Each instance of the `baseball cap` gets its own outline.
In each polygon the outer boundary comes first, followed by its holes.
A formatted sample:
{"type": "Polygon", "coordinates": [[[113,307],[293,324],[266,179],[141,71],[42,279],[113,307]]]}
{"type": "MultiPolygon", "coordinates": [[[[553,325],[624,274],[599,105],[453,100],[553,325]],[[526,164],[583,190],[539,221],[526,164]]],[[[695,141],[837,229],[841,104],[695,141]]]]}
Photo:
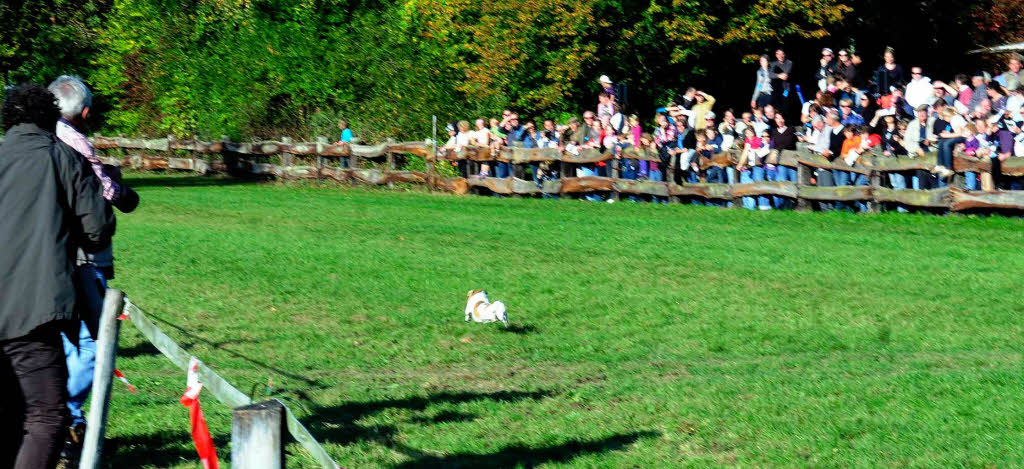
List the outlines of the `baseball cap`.
{"type": "Polygon", "coordinates": [[[609,84],[613,83],[609,76],[605,75],[601,75],[603,76],[600,76],[599,80],[601,83],[605,83],[609,84]]]}

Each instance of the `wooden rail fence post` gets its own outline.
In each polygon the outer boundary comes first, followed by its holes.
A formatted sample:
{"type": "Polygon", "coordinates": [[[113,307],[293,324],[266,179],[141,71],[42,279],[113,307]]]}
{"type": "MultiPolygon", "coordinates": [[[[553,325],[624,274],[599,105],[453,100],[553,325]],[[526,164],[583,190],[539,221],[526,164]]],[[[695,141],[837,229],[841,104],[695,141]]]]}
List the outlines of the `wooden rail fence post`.
{"type": "MultiPolygon", "coordinates": [[[[813,170],[806,165],[798,163],[797,170],[797,179],[796,184],[798,189],[803,186],[812,186],[811,181],[813,170]]],[[[796,210],[812,210],[812,204],[806,199],[797,197],[796,202],[796,210]]]]}
{"type": "MultiPolygon", "coordinates": [[[[620,164],[621,160],[618,158],[614,158],[609,161],[608,166],[610,170],[610,177],[616,180],[620,178],[620,164]]],[[[620,200],[620,194],[617,190],[613,190],[612,195],[613,200],[618,201],[620,200]]]]}
{"type": "Polygon", "coordinates": [[[393,179],[390,174],[396,170],[395,158],[395,154],[390,150],[390,146],[395,143],[394,140],[390,138],[386,140],[387,144],[385,148],[388,172],[387,179],[387,185],[390,189],[394,187],[394,183],[393,179]]]}
{"type": "MultiPolygon", "coordinates": [[[[293,166],[294,161],[294,155],[286,151],[281,153],[281,164],[287,168],[293,166]]],[[[289,137],[282,137],[280,142],[286,146],[286,147],[292,144],[292,139],[289,137]]]]}
{"type": "Polygon", "coordinates": [[[329,144],[327,137],[321,136],[316,137],[317,147],[317,179],[318,183],[323,183],[323,171],[324,165],[323,163],[324,159],[322,155],[323,148],[329,144]]]}
{"type": "Polygon", "coordinates": [[[285,454],[283,442],[284,416],[284,405],[276,399],[234,408],[232,416],[231,449],[231,466],[240,469],[283,469],[285,465],[285,454]]]}
{"type": "Polygon", "coordinates": [[[89,424],[87,428],[79,468],[84,469],[95,469],[99,466],[109,409],[109,401],[118,345],[120,321],[117,319],[124,309],[124,293],[116,289],[107,289],[99,325],[93,386],[91,392],[92,396],[88,418],[89,424]]]}

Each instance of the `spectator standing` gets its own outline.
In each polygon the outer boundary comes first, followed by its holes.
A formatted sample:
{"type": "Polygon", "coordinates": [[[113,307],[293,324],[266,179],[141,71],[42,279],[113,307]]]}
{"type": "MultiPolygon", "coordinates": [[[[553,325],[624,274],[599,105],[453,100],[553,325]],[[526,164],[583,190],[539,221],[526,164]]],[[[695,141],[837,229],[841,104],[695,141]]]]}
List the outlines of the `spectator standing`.
{"type": "MultiPolygon", "coordinates": [[[[470,145],[487,148],[491,150],[493,155],[499,146],[492,146],[493,135],[491,131],[487,126],[487,122],[483,118],[479,118],[474,121],[475,129],[470,134],[470,145]]],[[[480,170],[477,177],[490,177],[490,162],[482,162],[480,166],[480,170]]]]}
{"type": "Polygon", "coordinates": [[[731,109],[727,109],[723,114],[722,122],[718,126],[718,132],[722,137],[722,150],[726,151],[734,149],[737,138],[741,135],[737,133],[735,114],[731,109]]]}
{"type": "MultiPolygon", "coordinates": [[[[66,334],[61,334],[69,375],[67,386],[69,399],[68,408],[72,419],[69,431],[69,452],[75,455],[79,452],[84,438],[86,422],[83,409],[92,386],[95,364],[96,342],[107,282],[114,274],[112,246],[102,251],[88,254],[81,249],[77,251],[75,274],[78,303],[77,311],[79,315],[76,341],[69,339],[66,334]]],[[[79,153],[100,182],[103,198],[124,212],[131,212],[138,205],[138,195],[120,182],[120,170],[108,169],[95,154],[93,146],[83,132],[91,110],[92,94],[88,87],[77,78],[70,76],[60,76],[47,87],[56,98],[61,115],[56,125],[55,135],[60,140],[79,153]]]]}
{"type": "Polygon", "coordinates": [[[861,77],[859,72],[858,63],[855,63],[852,59],[852,53],[845,50],[840,50],[838,53],[838,62],[836,66],[837,76],[854,88],[861,88],[861,77]]]}
{"type": "Polygon", "coordinates": [[[946,105],[954,105],[956,90],[949,85],[941,81],[936,80],[932,82],[934,94],[932,99],[927,104],[931,105],[938,101],[942,101],[946,105]]]}
{"type": "Polygon", "coordinates": [[[606,75],[601,75],[599,79],[599,83],[601,87],[602,92],[608,95],[615,101],[616,97],[616,93],[613,81],[606,75]]]}
{"type": "Polygon", "coordinates": [[[776,60],[770,65],[770,73],[773,96],[773,105],[783,114],[787,114],[791,100],[791,82],[790,82],[793,65],[792,61],[787,58],[785,52],[781,49],[776,49],[775,54],[776,60]]]}
{"type": "MultiPolygon", "coordinates": [[[[522,146],[522,141],[524,132],[524,128],[520,125],[518,114],[510,112],[504,116],[499,128],[499,132],[505,135],[505,139],[504,143],[509,146],[522,146]]],[[[496,163],[495,172],[495,176],[499,178],[508,178],[511,174],[510,163],[500,161],[496,163]]]]}
{"type": "Polygon", "coordinates": [[[840,101],[839,107],[842,117],[842,125],[863,125],[865,122],[862,116],[855,112],[853,108],[853,102],[847,98],[840,101]]]}
{"type": "Polygon", "coordinates": [[[768,105],[772,102],[772,97],[773,93],[771,72],[769,60],[767,55],[761,55],[759,58],[759,67],[756,72],[755,85],[754,91],[751,100],[751,109],[758,108],[762,108],[768,105]]]}
{"type": "Polygon", "coordinates": [[[972,91],[971,98],[968,100],[967,109],[972,112],[982,101],[988,97],[984,74],[985,73],[979,71],[973,75],[971,79],[972,85],[972,91]]]}
{"type": "Polygon", "coordinates": [[[819,66],[814,77],[817,81],[819,91],[825,91],[827,88],[827,84],[828,78],[834,76],[837,72],[837,68],[832,49],[826,47],[822,51],[822,56],[819,60],[819,66]]]}
{"type": "MultiPolygon", "coordinates": [[[[775,116],[776,127],[771,130],[771,148],[781,156],[781,151],[788,150],[795,151],[797,139],[794,128],[786,124],[785,117],[780,113],[775,116]]],[[[774,173],[774,177],[768,180],[797,182],[797,174],[796,169],[778,164],[778,159],[772,163],[776,165],[774,173]]],[[[776,208],[783,208],[789,205],[787,198],[777,196],[773,196],[776,208]]]]}
{"type": "Polygon", "coordinates": [[[609,117],[617,113],[617,107],[612,96],[614,96],[602,91],[599,95],[599,103],[597,107],[597,115],[599,119],[603,119],[606,115],[609,117]]]}
{"type": "Polygon", "coordinates": [[[995,81],[1007,89],[1011,91],[1015,90],[1019,88],[1023,78],[1021,56],[1018,54],[1013,54],[1008,61],[1008,70],[996,77],[995,81]]]}
{"type": "Polygon", "coordinates": [[[85,253],[96,253],[109,247],[115,223],[110,206],[104,199],[101,183],[83,158],[54,135],[55,124],[61,116],[53,95],[44,86],[24,85],[8,91],[2,109],[5,140],[0,146],[0,210],[11,222],[0,225],[0,235],[4,248],[0,252],[0,270],[5,273],[4,295],[0,295],[0,378],[4,384],[0,401],[0,466],[21,469],[52,468],[56,465],[67,423],[67,368],[60,335],[62,328],[76,338],[81,327],[73,321],[76,296],[73,278],[74,254],[80,247],[85,253]]]}
{"type": "MultiPolygon", "coordinates": [[[[751,127],[747,127],[744,131],[743,147],[736,169],[739,173],[740,183],[751,183],[764,181],[764,169],[761,165],[761,160],[764,155],[763,150],[767,150],[767,145],[763,143],[761,138],[757,137],[755,130],[751,127]]],[[[746,209],[753,210],[759,208],[763,210],[770,210],[770,204],[767,197],[763,196],[755,197],[754,196],[743,197],[743,204],[746,209]]]]}
{"type": "Polygon", "coordinates": [[[954,88],[951,93],[961,105],[962,112],[966,112],[970,108],[970,104],[973,98],[973,89],[967,84],[972,80],[964,74],[958,74],[954,79],[954,88]]]}
{"type": "MultiPolygon", "coordinates": [[[[537,143],[538,148],[556,149],[561,147],[562,134],[556,128],[553,119],[545,119],[543,122],[543,129],[539,131],[537,143]]],[[[534,169],[535,178],[539,184],[544,180],[557,179],[558,175],[558,162],[546,162],[535,163],[530,166],[534,169]]],[[[544,196],[549,197],[549,193],[544,196]]]]}
{"type": "MultiPolygon", "coordinates": [[[[349,122],[343,119],[338,121],[337,125],[340,132],[339,140],[335,144],[351,144],[354,137],[352,130],[349,127],[349,122]]],[[[350,159],[346,156],[342,156],[340,159],[340,164],[342,168],[346,168],[350,167],[350,159]]]]}
{"type": "Polygon", "coordinates": [[[675,140],[671,143],[672,147],[671,154],[675,161],[674,172],[671,176],[673,181],[678,184],[682,184],[682,174],[688,173],[691,162],[694,158],[696,145],[696,141],[695,132],[689,127],[685,116],[680,116],[675,122],[675,140]]]}
{"type": "Polygon", "coordinates": [[[906,85],[905,100],[914,109],[922,105],[930,105],[936,95],[930,78],[923,75],[922,68],[916,66],[911,68],[911,81],[906,85]]]}
{"type": "Polygon", "coordinates": [[[874,78],[874,93],[879,96],[891,94],[891,88],[902,87],[906,82],[906,76],[902,67],[895,62],[894,49],[890,47],[883,52],[883,64],[875,71],[874,78]]]}
{"type": "Polygon", "coordinates": [[[691,110],[696,102],[696,96],[697,92],[696,88],[692,87],[688,87],[681,99],[682,103],[680,105],[681,108],[685,110],[691,110]]]}

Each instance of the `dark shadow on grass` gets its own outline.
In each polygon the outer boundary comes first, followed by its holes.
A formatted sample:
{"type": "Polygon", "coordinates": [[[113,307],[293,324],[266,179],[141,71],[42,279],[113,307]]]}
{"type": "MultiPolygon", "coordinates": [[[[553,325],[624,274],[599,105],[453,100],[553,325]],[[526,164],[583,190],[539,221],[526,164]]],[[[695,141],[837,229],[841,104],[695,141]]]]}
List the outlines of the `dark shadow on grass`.
{"type": "Polygon", "coordinates": [[[436,424],[445,423],[466,422],[475,420],[477,416],[474,414],[450,411],[443,411],[432,417],[418,416],[411,419],[412,422],[420,424],[436,424]]]}
{"type": "MultiPolygon", "coordinates": [[[[103,467],[115,468],[138,467],[145,465],[164,467],[180,464],[184,462],[198,463],[198,457],[190,436],[186,429],[181,431],[164,431],[142,435],[120,436],[107,439],[103,446],[103,467]]],[[[229,446],[227,436],[214,436],[214,444],[219,450],[219,456],[223,456],[229,446]]],[[[185,419],[187,423],[187,413],[183,413],[185,419]]]]}
{"type": "MultiPolygon", "coordinates": [[[[472,468],[482,467],[493,468],[531,468],[548,463],[565,463],[581,456],[623,450],[640,439],[656,437],[659,433],[651,431],[638,431],[595,440],[571,441],[560,445],[539,447],[532,447],[521,445],[510,446],[496,452],[484,454],[460,453],[444,456],[422,455],[411,460],[393,467],[399,468],[457,468],[461,467],[472,468]]],[[[409,452],[418,453],[420,451],[411,448],[409,452]]],[[[402,452],[408,454],[408,452],[398,449],[402,452]]]]}
{"type": "Polygon", "coordinates": [[[164,187],[170,188],[179,187],[205,187],[256,184],[267,182],[267,178],[259,177],[204,176],[200,175],[192,176],[177,176],[165,173],[139,173],[125,181],[131,188],[164,187]]]}
{"type": "Polygon", "coordinates": [[[538,332],[538,329],[534,326],[530,324],[512,324],[507,327],[500,329],[501,331],[518,335],[527,335],[532,334],[538,332]]]}
{"type": "MultiPolygon", "coordinates": [[[[320,441],[346,445],[362,441],[371,441],[393,448],[397,443],[394,438],[398,431],[396,426],[366,426],[356,423],[365,417],[387,409],[404,409],[416,411],[422,411],[433,405],[442,404],[458,404],[482,400],[501,402],[511,402],[540,399],[555,395],[550,391],[501,391],[490,393],[468,392],[442,392],[419,397],[356,402],[350,402],[335,406],[319,407],[312,410],[307,427],[320,441]]],[[[450,413],[446,416],[442,413],[432,419],[428,417],[417,417],[422,421],[440,420],[432,423],[442,423],[446,417],[455,421],[475,418],[470,414],[450,413]]]]}
{"type": "MultiPolygon", "coordinates": [[[[276,374],[300,381],[311,387],[319,388],[321,389],[325,387],[320,381],[286,371],[262,361],[256,360],[240,353],[230,350],[226,345],[240,343],[237,339],[221,341],[212,341],[198,335],[187,329],[170,322],[162,318],[151,312],[145,314],[154,321],[172,328],[178,331],[188,339],[194,343],[202,343],[215,349],[227,353],[233,357],[244,361],[255,367],[276,373],[276,374]]],[[[184,348],[190,348],[190,345],[184,348]]]]}
{"type": "Polygon", "coordinates": [[[118,358],[130,358],[142,356],[148,356],[159,355],[162,353],[147,340],[145,340],[133,346],[125,348],[121,347],[118,348],[117,353],[118,358]]]}

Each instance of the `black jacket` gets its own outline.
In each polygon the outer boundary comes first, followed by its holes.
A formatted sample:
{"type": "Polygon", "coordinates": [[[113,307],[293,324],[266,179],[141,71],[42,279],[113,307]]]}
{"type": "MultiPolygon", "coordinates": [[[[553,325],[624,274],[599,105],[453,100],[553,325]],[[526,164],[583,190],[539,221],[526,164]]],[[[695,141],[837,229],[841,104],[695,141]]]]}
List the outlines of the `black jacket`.
{"type": "Polygon", "coordinates": [[[103,199],[99,180],[77,152],[58,140],[52,132],[31,124],[21,124],[11,128],[0,146],[0,212],[4,219],[0,229],[0,341],[24,336],[39,326],[54,321],[70,319],[74,317],[75,289],[72,281],[76,250],[80,247],[89,253],[108,247],[115,229],[114,217],[109,204],[103,199]]]}

